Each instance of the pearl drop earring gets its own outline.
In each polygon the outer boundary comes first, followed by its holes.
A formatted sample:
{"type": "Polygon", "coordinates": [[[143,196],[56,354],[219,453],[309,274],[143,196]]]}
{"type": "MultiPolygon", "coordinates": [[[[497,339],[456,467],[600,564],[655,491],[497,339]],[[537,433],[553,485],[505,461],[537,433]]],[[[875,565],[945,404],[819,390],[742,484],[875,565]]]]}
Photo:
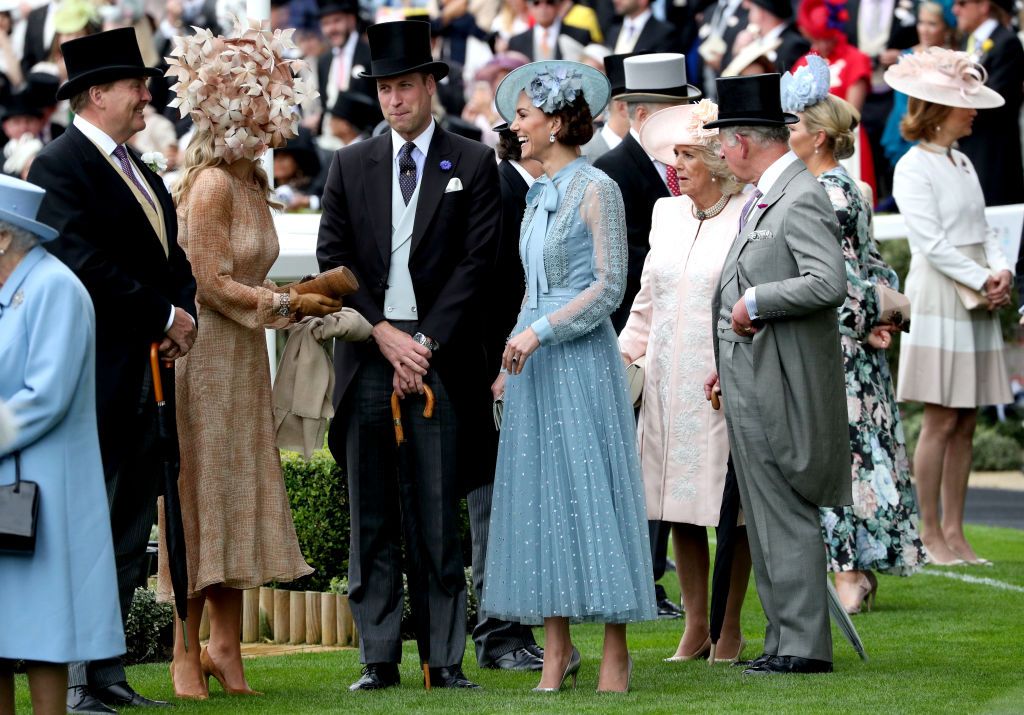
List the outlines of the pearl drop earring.
{"type": "Polygon", "coordinates": [[[549,143],[553,143],[556,141],[556,137],[554,132],[549,133],[549,143]]]}
{"type": "Polygon", "coordinates": [[[819,154],[819,149],[816,147],[814,150],[814,154],[819,154]]]}
{"type": "Polygon", "coordinates": [[[717,178],[714,176],[711,177],[711,182],[714,183],[717,181],[717,178]]]}

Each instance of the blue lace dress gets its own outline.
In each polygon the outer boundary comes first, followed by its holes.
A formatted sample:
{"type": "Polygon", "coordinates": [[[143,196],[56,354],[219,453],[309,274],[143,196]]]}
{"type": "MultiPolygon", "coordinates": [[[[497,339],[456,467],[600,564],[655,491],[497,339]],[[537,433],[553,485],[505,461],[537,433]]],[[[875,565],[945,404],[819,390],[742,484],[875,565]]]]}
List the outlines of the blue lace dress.
{"type": "Polygon", "coordinates": [[[624,368],[609,316],[622,300],[626,273],[626,239],[622,198],[615,182],[580,158],[550,178],[542,177],[529,190],[519,245],[527,280],[527,293],[513,335],[532,326],[542,342],[519,375],[507,377],[505,406],[495,478],[482,610],[491,617],[538,625],[546,617],[566,617],[572,620],[622,623],[654,619],[656,612],[645,502],[635,438],[635,425],[626,385],[624,368]]]}

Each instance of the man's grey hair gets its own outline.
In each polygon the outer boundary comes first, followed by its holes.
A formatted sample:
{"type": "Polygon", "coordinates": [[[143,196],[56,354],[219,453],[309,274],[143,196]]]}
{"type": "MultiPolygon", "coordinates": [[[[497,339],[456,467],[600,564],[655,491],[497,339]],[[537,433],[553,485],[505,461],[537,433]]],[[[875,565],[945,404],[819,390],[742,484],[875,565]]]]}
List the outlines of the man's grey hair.
{"type": "Polygon", "coordinates": [[[678,102],[636,102],[626,101],[628,118],[632,121],[635,121],[638,108],[644,107],[649,115],[662,109],[678,105],[678,102]]]}
{"type": "Polygon", "coordinates": [[[789,144],[790,131],[787,125],[781,126],[735,126],[720,129],[720,137],[722,141],[730,146],[734,146],[737,142],[737,135],[742,135],[752,142],[761,146],[767,146],[773,144],[789,144]]]}
{"type": "Polygon", "coordinates": [[[10,235],[12,240],[6,252],[11,254],[22,255],[26,253],[35,246],[38,240],[34,234],[22,228],[0,219],[0,234],[10,235]]]}

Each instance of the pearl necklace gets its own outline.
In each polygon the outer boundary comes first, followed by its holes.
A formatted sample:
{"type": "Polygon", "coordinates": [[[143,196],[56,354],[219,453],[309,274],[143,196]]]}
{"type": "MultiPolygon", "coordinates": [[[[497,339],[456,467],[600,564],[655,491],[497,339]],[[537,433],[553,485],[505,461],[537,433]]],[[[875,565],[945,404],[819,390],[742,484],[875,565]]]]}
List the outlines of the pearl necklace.
{"type": "Polygon", "coordinates": [[[694,203],[691,207],[692,215],[700,221],[713,218],[722,212],[727,204],[731,197],[727,195],[723,195],[716,203],[709,208],[705,210],[698,209],[694,203]]]}

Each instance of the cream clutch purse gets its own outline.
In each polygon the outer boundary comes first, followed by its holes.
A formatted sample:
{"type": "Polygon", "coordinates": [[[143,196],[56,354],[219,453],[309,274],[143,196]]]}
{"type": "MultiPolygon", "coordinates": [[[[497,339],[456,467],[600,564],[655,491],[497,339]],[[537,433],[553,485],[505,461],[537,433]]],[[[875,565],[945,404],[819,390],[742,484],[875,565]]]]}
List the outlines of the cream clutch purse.
{"type": "Polygon", "coordinates": [[[642,401],[642,395],[645,376],[645,364],[646,356],[642,356],[626,367],[626,376],[630,397],[634,408],[639,408],[642,401]]]}

